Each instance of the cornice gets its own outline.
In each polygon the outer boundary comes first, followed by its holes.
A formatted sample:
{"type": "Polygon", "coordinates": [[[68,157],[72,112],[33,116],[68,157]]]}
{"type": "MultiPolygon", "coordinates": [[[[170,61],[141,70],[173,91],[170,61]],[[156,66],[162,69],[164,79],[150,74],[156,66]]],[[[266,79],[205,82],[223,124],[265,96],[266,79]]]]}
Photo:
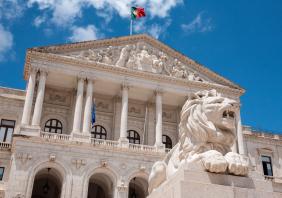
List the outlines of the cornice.
{"type": "MultiPolygon", "coordinates": [[[[242,89],[232,88],[225,86],[221,85],[213,84],[206,82],[189,81],[187,80],[174,78],[167,76],[156,74],[135,70],[132,70],[124,68],[108,65],[101,63],[91,62],[84,60],[76,59],[71,57],[67,57],[56,54],[45,53],[36,51],[29,51],[28,55],[29,59],[34,59],[45,62],[51,61],[49,62],[55,63],[53,62],[64,64],[75,66],[86,67],[95,69],[99,71],[109,72],[114,73],[120,75],[132,77],[145,79],[153,81],[158,82],[168,83],[181,86],[191,86],[195,88],[206,89],[216,89],[221,92],[238,96],[241,96],[245,91],[242,89]]],[[[29,71],[31,67],[30,60],[25,66],[25,79],[27,79],[29,71]]]]}
{"type": "Polygon", "coordinates": [[[75,50],[78,50],[96,47],[95,48],[106,46],[116,46],[120,45],[125,44],[135,43],[139,41],[144,41],[155,47],[160,49],[171,56],[180,60],[184,63],[191,65],[193,69],[210,77],[216,81],[216,82],[225,84],[235,89],[240,90],[241,95],[246,91],[238,85],[230,81],[193,60],[172,48],[161,42],[145,34],[140,35],[126,36],[121,37],[102,40],[88,41],[68,44],[40,47],[32,48],[27,51],[24,73],[25,80],[27,77],[30,64],[30,54],[35,51],[45,53],[58,53],[67,52],[75,50]]]}
{"type": "Polygon", "coordinates": [[[260,135],[262,134],[257,134],[251,133],[253,134],[244,134],[244,138],[247,140],[258,143],[264,144],[281,145],[282,145],[282,138],[280,135],[280,138],[275,135],[272,135],[272,137],[267,137],[260,135]]]}

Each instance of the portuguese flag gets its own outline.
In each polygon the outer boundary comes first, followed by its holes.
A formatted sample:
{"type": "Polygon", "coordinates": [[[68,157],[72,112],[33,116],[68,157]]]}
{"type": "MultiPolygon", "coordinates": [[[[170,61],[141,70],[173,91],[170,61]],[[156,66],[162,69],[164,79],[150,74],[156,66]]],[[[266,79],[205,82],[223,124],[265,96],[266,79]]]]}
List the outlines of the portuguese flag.
{"type": "Polygon", "coordinates": [[[140,7],[131,7],[131,19],[137,19],[143,17],[145,17],[146,16],[144,8],[140,7]]]}

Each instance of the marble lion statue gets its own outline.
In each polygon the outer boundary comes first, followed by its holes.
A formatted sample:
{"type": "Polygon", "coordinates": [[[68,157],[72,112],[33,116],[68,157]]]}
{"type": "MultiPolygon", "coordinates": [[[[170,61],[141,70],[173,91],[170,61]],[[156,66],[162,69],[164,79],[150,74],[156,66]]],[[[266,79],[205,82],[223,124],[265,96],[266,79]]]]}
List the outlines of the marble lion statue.
{"type": "Polygon", "coordinates": [[[163,161],[159,161],[154,164],[149,179],[149,193],[160,185],[168,178],[174,174],[181,166],[194,165],[208,172],[230,174],[244,176],[248,174],[248,164],[249,162],[247,157],[231,151],[231,148],[235,142],[236,138],[236,115],[239,110],[239,104],[234,100],[229,99],[222,96],[215,90],[208,91],[201,91],[190,95],[184,105],[180,114],[179,135],[179,141],[167,155],[163,161]]]}

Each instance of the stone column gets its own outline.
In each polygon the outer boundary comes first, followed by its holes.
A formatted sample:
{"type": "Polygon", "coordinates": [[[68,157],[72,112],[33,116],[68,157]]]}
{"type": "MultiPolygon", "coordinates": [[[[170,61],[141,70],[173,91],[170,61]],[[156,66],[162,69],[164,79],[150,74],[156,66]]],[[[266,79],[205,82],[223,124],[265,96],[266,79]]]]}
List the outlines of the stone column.
{"type": "Polygon", "coordinates": [[[155,138],[155,146],[158,147],[163,147],[162,138],[162,92],[160,90],[156,90],[155,92],[156,98],[156,119],[155,138]]]}
{"type": "Polygon", "coordinates": [[[237,136],[238,146],[238,150],[239,154],[245,155],[246,154],[245,151],[243,137],[243,132],[241,122],[240,109],[236,115],[237,129],[237,136]]]}
{"type": "Polygon", "coordinates": [[[122,143],[128,143],[127,134],[127,130],[128,112],[128,96],[129,86],[124,84],[123,86],[122,84],[122,97],[121,114],[120,132],[120,136],[119,141],[122,143]]]}
{"type": "Polygon", "coordinates": [[[81,131],[81,122],[82,112],[83,98],[84,82],[84,78],[79,77],[77,87],[77,92],[75,108],[73,124],[73,128],[72,133],[80,133],[81,131]]]}
{"type": "Polygon", "coordinates": [[[23,111],[21,123],[23,125],[29,125],[31,112],[32,105],[33,99],[34,90],[36,77],[37,70],[33,69],[32,69],[30,73],[28,84],[27,88],[26,93],[25,101],[23,111]]]}
{"type": "Polygon", "coordinates": [[[35,104],[33,117],[32,120],[32,125],[40,128],[40,125],[42,110],[44,98],[45,88],[47,73],[47,72],[43,70],[40,70],[39,84],[38,87],[37,95],[35,104]]]}
{"type": "Polygon", "coordinates": [[[119,185],[121,186],[117,186],[115,190],[115,191],[114,195],[115,194],[114,198],[128,198],[128,194],[129,188],[127,186],[119,185]]]}
{"type": "Polygon", "coordinates": [[[85,135],[89,135],[90,134],[91,122],[91,113],[93,101],[92,102],[93,88],[93,81],[91,79],[87,79],[87,89],[85,105],[84,113],[83,128],[83,132],[85,135]]]}

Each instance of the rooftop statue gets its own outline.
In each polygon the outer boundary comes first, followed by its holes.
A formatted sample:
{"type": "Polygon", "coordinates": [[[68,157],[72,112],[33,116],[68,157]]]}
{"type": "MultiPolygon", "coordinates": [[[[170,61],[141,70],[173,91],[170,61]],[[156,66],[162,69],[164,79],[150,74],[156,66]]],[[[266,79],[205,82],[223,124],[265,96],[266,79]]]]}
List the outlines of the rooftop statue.
{"type": "Polygon", "coordinates": [[[154,164],[149,178],[149,192],[161,185],[164,181],[175,173],[181,167],[187,167],[195,165],[200,168],[209,172],[245,176],[248,174],[248,158],[235,152],[231,152],[231,148],[235,142],[236,138],[236,115],[239,110],[239,104],[234,100],[229,99],[222,96],[215,90],[208,91],[201,91],[190,95],[182,108],[179,127],[179,141],[168,154],[164,160],[165,161],[159,161],[154,164]]]}

